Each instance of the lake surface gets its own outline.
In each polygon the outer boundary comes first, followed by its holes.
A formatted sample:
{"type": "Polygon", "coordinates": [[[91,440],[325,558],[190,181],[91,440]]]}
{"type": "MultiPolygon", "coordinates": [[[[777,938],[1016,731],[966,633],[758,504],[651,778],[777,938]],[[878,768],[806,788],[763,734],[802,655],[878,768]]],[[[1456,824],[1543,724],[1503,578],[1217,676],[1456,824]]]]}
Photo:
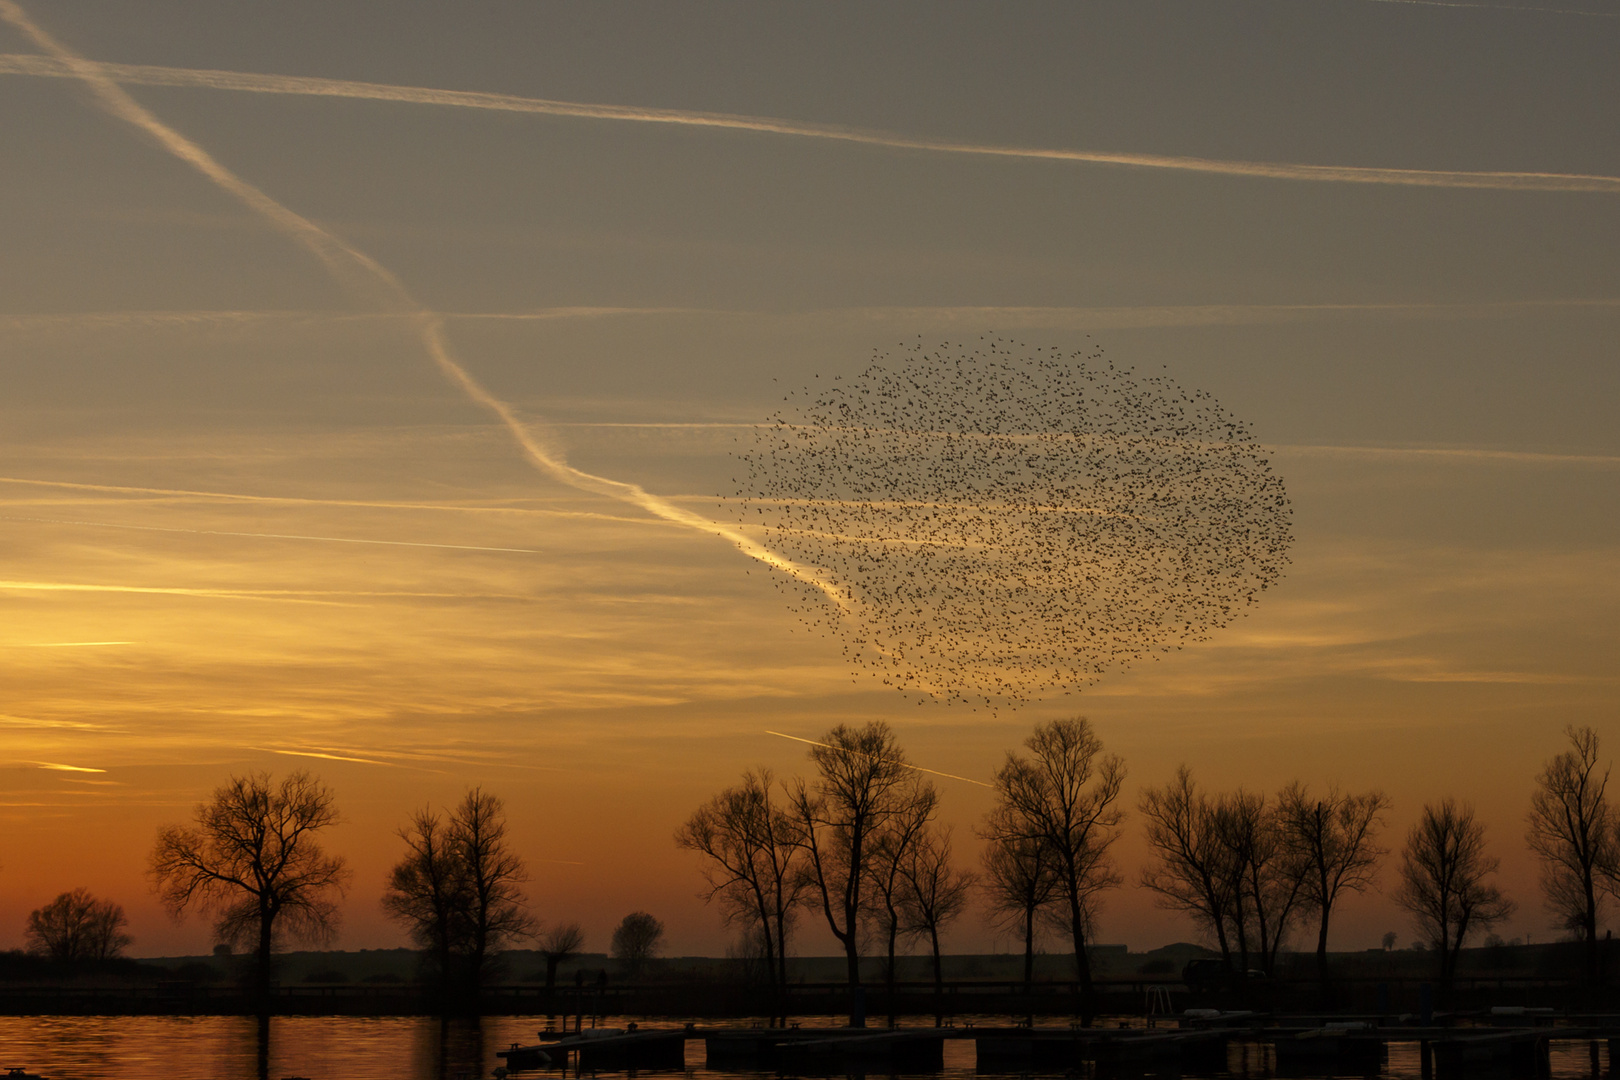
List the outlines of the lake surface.
{"type": "MultiPolygon", "coordinates": [[[[489,1077],[499,1062],[494,1053],[515,1043],[532,1044],[545,1019],[538,1017],[490,1017],[449,1020],[415,1017],[281,1017],[269,1022],[268,1039],[256,1019],[231,1017],[0,1017],[0,1067],[23,1066],[52,1080],[280,1080],[286,1076],[318,1080],[472,1080],[489,1077]]],[[[1232,1046],[1228,1072],[1208,1075],[1256,1079],[1274,1076],[1269,1050],[1254,1044],[1232,1046]]],[[[956,1040],[945,1043],[945,1072],[920,1074],[938,1080],[981,1080],[998,1074],[976,1072],[972,1041],[956,1040]]],[[[774,1080],[775,1073],[708,1070],[702,1040],[687,1043],[685,1077],[696,1080],[774,1080]]],[[[1592,1077],[1586,1044],[1553,1044],[1551,1066],[1554,1080],[1592,1077]]],[[[1383,1075],[1394,1080],[1419,1080],[1420,1069],[1416,1044],[1393,1044],[1383,1075]]],[[[803,1026],[833,1025],[833,1018],[805,1017],[803,1026]]],[[[560,1070],[517,1075],[560,1080],[560,1070]]],[[[673,1026],[673,1020],[650,1020],[645,1027],[673,1026]]],[[[931,1026],[931,1020],[919,1018],[903,1026],[931,1026]]],[[[625,1018],[609,1018],[606,1026],[624,1026],[625,1018]]],[[[986,1018],[982,1022],[1005,1023],[1005,1018],[986,1018]]]]}

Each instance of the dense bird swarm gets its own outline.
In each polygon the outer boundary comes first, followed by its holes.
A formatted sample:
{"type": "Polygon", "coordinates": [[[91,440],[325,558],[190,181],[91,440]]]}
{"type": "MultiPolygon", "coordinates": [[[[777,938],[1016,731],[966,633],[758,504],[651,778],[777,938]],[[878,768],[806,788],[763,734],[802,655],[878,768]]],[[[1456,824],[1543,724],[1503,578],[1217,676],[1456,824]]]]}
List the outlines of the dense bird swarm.
{"type": "Polygon", "coordinates": [[[1110,668],[1202,640],[1231,621],[1279,578],[1287,561],[1291,512],[1284,488],[1244,426],[1204,393],[1089,357],[984,339],[877,356],[865,372],[796,392],[737,455],[747,470],[736,503],[751,535],[807,572],[777,579],[808,627],[838,636],[852,665],[879,673],[886,683],[936,699],[1014,704],[1091,684],[1110,668]]]}

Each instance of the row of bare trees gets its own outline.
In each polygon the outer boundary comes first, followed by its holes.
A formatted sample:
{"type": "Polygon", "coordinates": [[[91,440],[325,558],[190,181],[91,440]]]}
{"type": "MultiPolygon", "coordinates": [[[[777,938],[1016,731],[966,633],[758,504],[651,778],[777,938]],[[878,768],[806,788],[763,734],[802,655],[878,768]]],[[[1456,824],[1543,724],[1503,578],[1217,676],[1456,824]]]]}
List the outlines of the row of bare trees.
{"type": "MultiPolygon", "coordinates": [[[[982,875],[952,868],[949,829],[937,823],[938,790],[905,756],[887,725],[836,726],[809,750],[814,776],[777,785],[769,770],[753,772],[700,808],[675,835],[678,845],[703,855],[708,894],[761,951],[774,986],[784,987],[790,934],[799,911],[818,912],[844,950],[850,986],[859,986],[862,942],[883,941],[891,980],[897,940],[926,936],[940,980],[938,931],[965,908],[971,886],[978,885],[994,923],[1023,937],[1026,982],[1032,979],[1037,926],[1053,927],[1068,938],[1081,991],[1091,990],[1089,956],[1100,894],[1124,882],[1109,852],[1120,834],[1125,767],[1082,717],[1041,724],[995,773],[996,803],[978,832],[985,843],[982,875]]],[[[1314,790],[1296,781],[1276,793],[1202,791],[1185,765],[1164,786],[1145,789],[1137,800],[1151,857],[1137,881],[1166,907],[1188,914],[1235,972],[1272,971],[1290,934],[1303,925],[1313,931],[1317,971],[1325,989],[1330,979],[1328,944],[1333,918],[1346,897],[1373,889],[1387,850],[1379,841],[1391,800],[1381,791],[1314,790]]],[[[1546,903],[1562,927],[1585,943],[1588,978],[1598,977],[1598,931],[1606,900],[1620,897],[1620,816],[1606,803],[1607,767],[1599,764],[1598,736],[1589,728],[1569,728],[1569,749],[1549,760],[1538,776],[1528,820],[1530,846],[1541,859],[1546,903]]],[[[1467,804],[1450,798],[1424,806],[1403,847],[1392,899],[1406,911],[1439,960],[1441,984],[1451,983],[1463,945],[1513,913],[1515,906],[1492,880],[1500,861],[1486,850],[1484,827],[1467,804]]]]}
{"type": "Polygon", "coordinates": [[[937,823],[939,793],[931,781],[905,758],[890,727],[878,721],[859,728],[839,724],[809,751],[816,775],[810,780],[796,778],[778,787],[769,769],[746,773],[739,785],[726,789],[703,805],[675,833],[678,846],[702,854],[709,899],[718,901],[729,924],[738,926],[763,959],[773,988],[785,990],[788,941],[800,911],[819,911],[845,954],[850,985],[858,988],[863,941],[875,936],[884,942],[891,985],[898,942],[917,936],[929,941],[937,984],[941,979],[939,930],[963,910],[973,875],[953,868],[950,831],[937,823]]]}
{"type": "Polygon", "coordinates": [[[1273,797],[1242,790],[1212,796],[1199,789],[1189,769],[1183,765],[1172,782],[1143,791],[1139,803],[1153,860],[1141,871],[1140,884],[1156,895],[1163,906],[1187,913],[1239,972],[1247,970],[1252,960],[1269,974],[1292,926],[1307,916],[1315,923],[1318,973],[1324,984],[1328,978],[1328,937],[1332,914],[1341,897],[1367,889],[1386,850],[1377,845],[1378,828],[1390,801],[1380,792],[1348,793],[1333,789],[1317,796],[1296,782],[1273,797]]]}
{"type": "MultiPolygon", "coordinates": [[[[818,912],[844,951],[849,985],[859,988],[862,945],[873,938],[882,942],[891,990],[898,942],[911,937],[928,942],[937,989],[942,985],[940,930],[963,912],[978,875],[954,867],[950,829],[938,823],[939,793],[924,771],[908,761],[889,725],[875,721],[859,728],[840,724],[811,746],[809,757],[815,775],[776,785],[769,770],[754,771],[698,809],[676,833],[677,845],[702,854],[709,898],[759,946],[775,987],[785,989],[788,939],[799,911],[818,912]]],[[[990,841],[984,881],[997,911],[1020,912],[1026,926],[1026,953],[1032,955],[1035,916],[1051,907],[1073,942],[1077,976],[1090,991],[1087,951],[1098,892],[1119,883],[1108,853],[1118,834],[1116,801],[1126,772],[1119,758],[1107,754],[1085,719],[1043,723],[1026,742],[1027,754],[1010,754],[995,779],[999,800],[982,833],[990,841]]]]}
{"type": "MultiPolygon", "coordinates": [[[[314,776],[300,770],[275,783],[264,772],[233,777],[196,808],[192,823],[161,828],[150,860],[157,896],[176,919],[195,908],[213,915],[216,941],[251,946],[253,987],[262,1002],[269,993],[273,953],[287,939],[321,944],[331,940],[338,924],[338,905],[352,877],[343,858],[325,851],[319,834],[340,820],[334,793],[314,776]]],[[[454,807],[444,812],[425,807],[397,832],[407,850],[391,872],[382,905],[423,951],[426,971],[448,1001],[472,1001],[491,973],[497,952],[520,941],[534,941],[545,959],[548,989],[554,985],[558,965],[581,951],[585,937],[578,923],[564,923],[545,930],[528,910],[523,888],[529,873],[509,842],[505,809],[498,797],[476,786],[454,807]]]]}

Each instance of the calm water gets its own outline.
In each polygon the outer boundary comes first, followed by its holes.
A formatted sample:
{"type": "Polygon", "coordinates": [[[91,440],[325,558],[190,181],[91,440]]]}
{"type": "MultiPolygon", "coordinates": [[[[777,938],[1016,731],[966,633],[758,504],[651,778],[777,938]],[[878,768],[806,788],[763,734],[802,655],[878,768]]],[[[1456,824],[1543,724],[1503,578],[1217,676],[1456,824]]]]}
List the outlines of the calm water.
{"type": "MultiPolygon", "coordinates": [[[[499,1062],[494,1053],[515,1043],[531,1044],[544,1021],[535,1017],[499,1017],[446,1021],[414,1017],[366,1018],[276,1018],[270,1022],[267,1040],[258,1022],[250,1018],[194,1017],[0,1017],[0,1067],[23,1066],[52,1080],[276,1080],[293,1076],[319,1080],[471,1080],[488,1077],[499,1062]]],[[[1566,1080],[1592,1076],[1586,1044],[1553,1044],[1551,1077],[1566,1080]]],[[[971,1041],[947,1041],[944,1073],[923,1074],[937,1080],[979,1080],[971,1041]]],[[[1265,1078],[1273,1075],[1269,1052],[1259,1046],[1233,1046],[1227,1077],[1265,1078]]],[[[707,1070],[701,1039],[687,1045],[685,1078],[702,1080],[774,1080],[774,1074],[707,1070]]],[[[1420,1073],[1416,1044],[1393,1044],[1384,1076],[1399,1080],[1418,1080],[1420,1073]]],[[[518,1075],[560,1080],[556,1070],[518,1075]]],[[[803,1025],[832,1024],[831,1018],[804,1018],[803,1025]]],[[[608,1026],[623,1026],[622,1018],[603,1021],[608,1026]]],[[[654,1019],[645,1026],[666,1026],[671,1022],[654,1019]]]]}

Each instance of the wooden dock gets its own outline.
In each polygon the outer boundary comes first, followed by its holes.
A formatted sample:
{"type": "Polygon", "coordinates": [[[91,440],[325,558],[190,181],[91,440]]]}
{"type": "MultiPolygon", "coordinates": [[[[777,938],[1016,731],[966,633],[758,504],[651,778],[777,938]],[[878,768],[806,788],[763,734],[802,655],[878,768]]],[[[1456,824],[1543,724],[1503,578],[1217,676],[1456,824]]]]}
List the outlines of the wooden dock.
{"type": "Polygon", "coordinates": [[[1424,1080],[1542,1080],[1549,1075],[1552,1043],[1586,1045],[1596,1075],[1620,1062],[1620,1017],[1579,1026],[1553,1023],[1553,1017],[1499,1017],[1478,1026],[1427,1027],[1339,1021],[1292,1022],[1244,1014],[1231,1019],[1203,1016],[1168,1021],[1157,1027],[1063,1027],[761,1028],[679,1027],[541,1034],[542,1042],[498,1052],[510,1072],[572,1067],[581,1072],[656,1072],[685,1070],[687,1042],[702,1039],[709,1070],[762,1071],[811,1076],[940,1072],[944,1067],[946,1040],[972,1040],[979,1071],[1021,1073],[1076,1073],[1098,1077],[1138,1075],[1144,1072],[1219,1075],[1228,1071],[1229,1062],[1254,1050],[1269,1050],[1277,1076],[1379,1077],[1386,1069],[1391,1044],[1417,1048],[1424,1080]]]}

